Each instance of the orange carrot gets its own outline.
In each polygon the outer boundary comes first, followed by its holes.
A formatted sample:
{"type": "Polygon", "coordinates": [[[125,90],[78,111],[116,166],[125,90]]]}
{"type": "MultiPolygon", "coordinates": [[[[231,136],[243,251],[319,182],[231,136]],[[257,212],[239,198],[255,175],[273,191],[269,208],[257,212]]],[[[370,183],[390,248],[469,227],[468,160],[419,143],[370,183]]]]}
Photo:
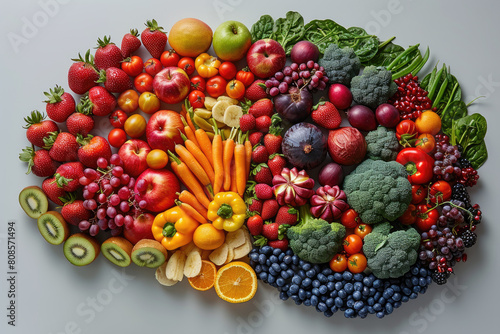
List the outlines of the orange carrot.
{"type": "Polygon", "coordinates": [[[251,160],[253,149],[251,142],[247,139],[246,139],[244,144],[245,148],[246,164],[245,162],[246,168],[245,174],[247,179],[250,172],[251,160]]]}
{"type": "Polygon", "coordinates": [[[195,132],[196,130],[196,126],[192,120],[193,112],[193,110],[188,100],[186,98],[185,102],[184,107],[186,111],[186,120],[189,126],[192,130],[192,132],[195,132]]]}
{"type": "Polygon", "coordinates": [[[230,135],[226,140],[224,145],[223,156],[224,179],[224,183],[223,186],[224,190],[229,191],[231,187],[231,163],[234,153],[235,142],[233,138],[237,130],[233,129],[230,135]]]}
{"type": "Polygon", "coordinates": [[[238,193],[237,186],[237,175],[235,165],[235,161],[234,158],[231,162],[230,172],[231,178],[230,191],[237,193],[238,193]]]}
{"type": "Polygon", "coordinates": [[[213,168],[214,165],[213,160],[212,147],[212,143],[206,131],[202,129],[197,129],[195,132],[195,136],[197,140],[199,145],[198,145],[205,155],[213,168]]]}
{"type": "Polygon", "coordinates": [[[186,135],[187,138],[193,142],[198,146],[199,146],[199,144],[197,140],[193,131],[186,121],[186,119],[185,118],[181,116],[181,119],[184,125],[184,131],[186,135]]]}
{"type": "Polygon", "coordinates": [[[190,216],[197,221],[202,224],[204,224],[208,223],[208,220],[203,217],[195,208],[188,204],[177,200],[175,202],[177,206],[178,206],[185,212],[190,216]]]}
{"type": "Polygon", "coordinates": [[[198,162],[204,170],[208,176],[212,185],[213,185],[214,179],[214,172],[212,167],[210,163],[205,155],[200,148],[195,143],[183,136],[184,141],[185,140],[184,144],[185,146],[198,162]]]}
{"type": "Polygon", "coordinates": [[[213,186],[214,194],[217,194],[221,189],[223,185],[224,178],[223,159],[223,146],[222,137],[220,132],[217,128],[215,121],[214,122],[214,138],[212,142],[212,151],[214,167],[214,182],[213,186]]]}
{"type": "Polygon", "coordinates": [[[198,179],[202,185],[206,187],[210,190],[212,187],[210,179],[207,174],[203,168],[193,155],[186,147],[182,145],[176,144],[175,146],[175,150],[179,157],[189,168],[198,179]]]}
{"type": "Polygon", "coordinates": [[[246,156],[245,145],[241,141],[241,137],[240,140],[235,146],[234,151],[234,162],[235,160],[234,168],[236,177],[235,177],[237,193],[243,197],[245,190],[247,178],[246,168],[247,170],[246,161],[246,156]]]}
{"type": "Polygon", "coordinates": [[[191,206],[197,211],[206,219],[208,220],[207,214],[207,210],[193,194],[187,190],[183,190],[179,195],[178,193],[179,201],[180,201],[191,206]]]}

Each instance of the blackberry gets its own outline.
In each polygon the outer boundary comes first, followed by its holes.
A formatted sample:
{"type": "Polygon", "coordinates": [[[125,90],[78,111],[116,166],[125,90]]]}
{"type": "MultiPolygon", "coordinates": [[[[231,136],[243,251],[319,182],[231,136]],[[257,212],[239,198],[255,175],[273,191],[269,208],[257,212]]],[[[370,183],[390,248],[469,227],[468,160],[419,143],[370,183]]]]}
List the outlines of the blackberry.
{"type": "Polygon", "coordinates": [[[476,242],[477,240],[477,234],[473,232],[470,230],[465,230],[460,236],[463,241],[465,247],[468,248],[472,247],[476,242]]]}
{"type": "Polygon", "coordinates": [[[451,273],[446,272],[442,272],[436,271],[432,273],[432,280],[439,285],[442,285],[447,283],[447,279],[449,278],[450,274],[451,273]]]}
{"type": "Polygon", "coordinates": [[[462,158],[459,158],[457,162],[462,169],[463,169],[467,168],[472,167],[472,166],[469,160],[466,158],[460,157],[462,158]]]}
{"type": "Polygon", "coordinates": [[[466,185],[464,185],[460,183],[457,183],[452,186],[452,194],[451,199],[453,200],[457,200],[464,203],[464,204],[466,208],[471,207],[470,197],[465,186],[466,185]]]}
{"type": "Polygon", "coordinates": [[[472,213],[473,218],[471,219],[470,215],[466,215],[466,221],[468,224],[477,225],[481,223],[482,216],[482,212],[478,204],[474,204],[474,205],[467,207],[467,210],[472,213]]]}

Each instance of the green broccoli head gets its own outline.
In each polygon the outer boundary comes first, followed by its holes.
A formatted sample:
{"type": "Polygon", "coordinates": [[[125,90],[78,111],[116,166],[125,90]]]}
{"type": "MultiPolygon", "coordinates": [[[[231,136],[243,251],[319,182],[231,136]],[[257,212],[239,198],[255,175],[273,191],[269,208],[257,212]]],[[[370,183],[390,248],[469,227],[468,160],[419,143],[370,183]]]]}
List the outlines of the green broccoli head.
{"type": "Polygon", "coordinates": [[[338,223],[329,223],[325,220],[313,218],[310,212],[308,204],[300,207],[299,212],[301,219],[300,223],[287,229],[287,235],[290,247],[300,259],[313,263],[325,263],[330,261],[336,253],[341,250],[343,238],[345,237],[346,231],[344,226],[338,223]]]}
{"type": "Polygon", "coordinates": [[[387,222],[375,225],[371,233],[364,238],[363,252],[367,258],[367,265],[372,271],[375,276],[382,279],[400,277],[410,270],[411,266],[416,262],[418,253],[417,252],[420,245],[420,234],[413,228],[391,232],[389,230],[393,227],[387,222]]]}
{"type": "Polygon", "coordinates": [[[388,161],[367,159],[363,162],[353,171],[345,177],[343,189],[347,197],[348,204],[357,212],[364,223],[371,224],[375,224],[386,220],[393,221],[402,215],[408,207],[411,200],[411,185],[407,178],[407,173],[404,166],[394,161],[388,161]]]}
{"type": "Polygon", "coordinates": [[[358,103],[374,109],[383,103],[386,103],[389,98],[396,92],[397,86],[392,79],[392,73],[384,67],[378,66],[366,66],[361,75],[355,76],[351,81],[351,91],[354,100],[358,103]]]}
{"type": "Polygon", "coordinates": [[[391,161],[396,159],[397,155],[401,148],[394,131],[381,126],[380,126],[375,130],[371,131],[367,134],[365,138],[367,145],[367,156],[372,159],[377,160],[391,161]]]}
{"type": "Polygon", "coordinates": [[[361,68],[361,63],[357,55],[355,54],[353,49],[348,47],[341,48],[336,44],[330,44],[325,51],[323,56],[319,61],[320,66],[324,67],[325,71],[330,83],[340,83],[349,86],[352,78],[358,74],[361,68]]]}

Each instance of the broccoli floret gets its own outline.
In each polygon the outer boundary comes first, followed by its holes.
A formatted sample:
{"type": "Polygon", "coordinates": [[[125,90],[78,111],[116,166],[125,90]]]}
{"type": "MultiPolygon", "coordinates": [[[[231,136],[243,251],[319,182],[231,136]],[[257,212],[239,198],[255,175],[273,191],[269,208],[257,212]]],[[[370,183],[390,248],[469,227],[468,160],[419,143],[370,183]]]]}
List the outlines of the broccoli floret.
{"type": "Polygon", "coordinates": [[[404,275],[417,260],[417,251],[420,245],[420,235],[413,227],[406,230],[401,230],[390,233],[392,227],[389,222],[384,222],[376,225],[370,234],[366,235],[363,241],[363,251],[367,259],[367,267],[372,270],[374,275],[381,279],[390,278],[396,278],[404,275]]]}
{"type": "Polygon", "coordinates": [[[367,159],[363,162],[353,171],[345,177],[344,184],[344,191],[347,197],[348,204],[357,212],[364,223],[371,224],[375,224],[386,220],[393,221],[402,215],[408,207],[411,200],[411,185],[407,178],[407,173],[404,166],[395,161],[388,161],[367,159]]]}
{"type": "Polygon", "coordinates": [[[325,263],[330,261],[336,253],[341,250],[343,238],[345,237],[346,231],[345,227],[338,223],[329,223],[324,220],[315,218],[311,215],[309,205],[300,206],[299,215],[301,219],[300,223],[287,229],[287,236],[289,240],[289,244],[294,253],[303,260],[313,263],[325,263]]]}
{"type": "Polygon", "coordinates": [[[361,68],[361,63],[357,55],[355,54],[353,49],[348,47],[341,48],[336,44],[330,44],[325,51],[323,57],[319,61],[320,66],[324,67],[326,74],[329,79],[329,83],[340,83],[349,86],[352,78],[357,75],[358,75],[361,68]]]}
{"type": "Polygon", "coordinates": [[[366,66],[361,75],[355,76],[351,81],[351,91],[354,100],[358,103],[374,109],[381,104],[386,103],[389,98],[396,92],[397,86],[392,79],[392,73],[385,68],[386,67],[366,66]]]}
{"type": "Polygon", "coordinates": [[[381,126],[380,126],[375,130],[371,131],[367,134],[365,138],[367,145],[367,156],[372,159],[377,160],[391,161],[396,159],[397,155],[401,148],[394,131],[381,126]]]}

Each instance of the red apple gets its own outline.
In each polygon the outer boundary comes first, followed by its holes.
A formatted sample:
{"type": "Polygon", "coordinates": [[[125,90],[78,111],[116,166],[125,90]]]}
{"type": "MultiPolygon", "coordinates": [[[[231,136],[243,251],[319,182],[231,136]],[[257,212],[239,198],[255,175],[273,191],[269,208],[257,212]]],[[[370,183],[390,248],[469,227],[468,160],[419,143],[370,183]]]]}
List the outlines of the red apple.
{"type": "Polygon", "coordinates": [[[154,92],[160,100],[168,104],[175,104],[184,100],[189,93],[191,85],[189,77],[184,70],[178,67],[166,67],[154,76],[153,85],[154,92]]]}
{"type": "Polygon", "coordinates": [[[151,150],[151,149],[147,142],[139,139],[130,139],[123,144],[119,149],[118,153],[123,163],[123,167],[126,173],[133,177],[136,177],[142,173],[148,167],[146,159],[148,154],[151,150]]]}
{"type": "Polygon", "coordinates": [[[154,220],[155,216],[150,213],[141,213],[138,217],[134,218],[133,222],[129,225],[124,225],[123,236],[134,245],[140,240],[145,239],[154,239],[151,228],[154,220]]]}
{"type": "Polygon", "coordinates": [[[166,210],[174,205],[175,201],[178,197],[176,193],[180,192],[180,183],[176,176],[171,171],[164,169],[158,170],[147,168],[136,180],[134,189],[136,202],[145,201],[147,202],[147,204],[143,209],[153,212],[161,212],[166,210]]]}
{"type": "Polygon", "coordinates": [[[247,62],[250,70],[259,78],[267,78],[272,76],[283,68],[286,62],[286,54],[281,44],[274,40],[270,39],[262,39],[255,42],[250,48],[247,53],[247,62]]]}
{"type": "Polygon", "coordinates": [[[184,127],[179,113],[171,110],[159,110],[151,116],[147,124],[146,131],[146,137],[149,144],[152,149],[161,149],[167,152],[168,150],[173,151],[176,144],[182,144],[183,142],[180,132],[184,133],[184,127]]]}

